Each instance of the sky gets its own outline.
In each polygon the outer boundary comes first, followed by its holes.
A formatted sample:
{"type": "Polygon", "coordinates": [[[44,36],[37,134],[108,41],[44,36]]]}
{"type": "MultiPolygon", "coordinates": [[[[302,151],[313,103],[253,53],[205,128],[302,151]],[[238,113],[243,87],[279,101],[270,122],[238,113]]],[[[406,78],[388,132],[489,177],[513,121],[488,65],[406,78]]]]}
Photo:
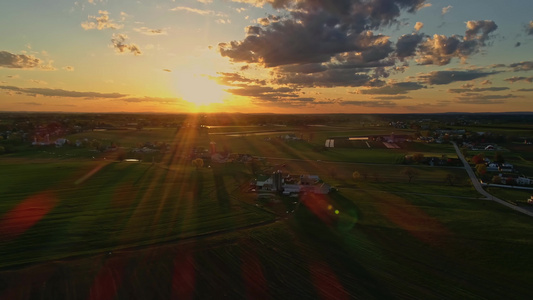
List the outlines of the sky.
{"type": "Polygon", "coordinates": [[[295,113],[410,113],[533,111],[533,1],[527,0],[272,0],[155,0],[148,1],[106,0],[51,1],[19,0],[0,2],[0,111],[131,112],[181,113],[186,112],[295,113]]]}

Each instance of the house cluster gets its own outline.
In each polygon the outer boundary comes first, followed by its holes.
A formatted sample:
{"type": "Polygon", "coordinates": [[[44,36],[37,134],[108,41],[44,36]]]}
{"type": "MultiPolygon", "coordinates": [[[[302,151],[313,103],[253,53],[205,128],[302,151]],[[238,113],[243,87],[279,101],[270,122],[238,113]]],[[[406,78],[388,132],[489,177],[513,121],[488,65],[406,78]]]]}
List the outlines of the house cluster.
{"type": "Polygon", "coordinates": [[[491,161],[485,158],[486,168],[486,172],[492,172],[496,174],[492,179],[492,183],[496,184],[515,185],[527,186],[533,184],[533,180],[523,175],[519,175],[512,164],[491,162],[491,161]]]}
{"type": "Polygon", "coordinates": [[[264,191],[269,192],[277,192],[287,196],[292,195],[296,195],[302,192],[305,192],[319,194],[327,194],[332,190],[331,186],[321,181],[318,175],[291,175],[289,174],[285,175],[279,170],[270,175],[260,175],[255,181],[253,189],[258,192],[264,191]]]}

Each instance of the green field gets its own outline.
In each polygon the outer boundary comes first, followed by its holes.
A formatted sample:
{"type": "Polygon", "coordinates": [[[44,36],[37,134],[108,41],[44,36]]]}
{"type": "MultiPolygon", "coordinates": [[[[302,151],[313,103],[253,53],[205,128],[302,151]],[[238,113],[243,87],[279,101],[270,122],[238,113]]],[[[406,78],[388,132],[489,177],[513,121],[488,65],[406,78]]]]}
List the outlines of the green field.
{"type": "MultiPolygon", "coordinates": [[[[508,298],[525,299],[533,297],[529,284],[533,279],[533,222],[530,218],[482,198],[471,186],[463,168],[410,165],[418,173],[411,181],[401,172],[408,166],[398,164],[406,154],[421,153],[425,155],[454,157],[455,153],[450,145],[411,143],[401,149],[323,149],[319,136],[354,133],[358,130],[317,130],[311,143],[300,141],[286,142],[267,140],[262,136],[229,137],[224,135],[201,135],[193,130],[155,129],[149,131],[115,131],[78,133],[70,139],[87,138],[133,147],[139,143],[158,141],[172,143],[172,148],[152,162],[119,162],[109,154],[74,148],[30,148],[26,151],[2,156],[0,196],[0,299],[170,299],[174,298],[227,299],[496,299],[508,298]],[[186,157],[193,146],[209,147],[209,141],[216,141],[217,148],[269,158],[259,161],[264,174],[280,169],[291,174],[316,174],[339,190],[328,195],[304,195],[300,199],[281,197],[281,203],[258,203],[256,194],[245,191],[253,176],[248,163],[212,164],[196,170],[186,157]],[[363,176],[357,179],[351,177],[354,170],[363,176]],[[452,174],[454,182],[445,181],[452,174]]],[[[497,197],[513,199],[522,197],[522,193],[490,188],[497,197]]]]}

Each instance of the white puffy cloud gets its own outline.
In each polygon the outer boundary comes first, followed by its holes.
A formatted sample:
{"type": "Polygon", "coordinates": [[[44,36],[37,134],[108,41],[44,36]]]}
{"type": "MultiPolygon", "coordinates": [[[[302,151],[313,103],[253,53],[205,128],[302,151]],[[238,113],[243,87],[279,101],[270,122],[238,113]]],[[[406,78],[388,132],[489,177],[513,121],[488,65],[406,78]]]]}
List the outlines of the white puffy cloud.
{"type": "Polygon", "coordinates": [[[86,30],[90,30],[95,29],[99,30],[108,29],[119,29],[123,28],[123,25],[121,24],[114,23],[109,17],[109,12],[105,11],[99,10],[99,16],[89,16],[88,18],[89,20],[85,22],[81,23],[81,27],[86,30]]]}

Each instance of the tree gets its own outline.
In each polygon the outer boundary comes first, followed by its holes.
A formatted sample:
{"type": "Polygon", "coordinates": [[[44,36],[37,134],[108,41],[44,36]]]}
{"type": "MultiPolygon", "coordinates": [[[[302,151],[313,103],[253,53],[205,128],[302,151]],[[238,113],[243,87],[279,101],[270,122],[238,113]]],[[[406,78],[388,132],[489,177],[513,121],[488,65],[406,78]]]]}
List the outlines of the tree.
{"type": "Polygon", "coordinates": [[[485,157],[483,153],[481,153],[472,157],[472,162],[477,165],[480,164],[482,164],[484,161],[485,157]]]}
{"type": "Polygon", "coordinates": [[[461,147],[461,152],[464,157],[466,158],[468,155],[468,148],[464,147],[462,149],[461,147]]]}
{"type": "Polygon", "coordinates": [[[476,164],[476,170],[478,174],[482,175],[486,174],[487,170],[486,171],[487,167],[485,164],[481,163],[480,164],[476,164]]]}
{"type": "Polygon", "coordinates": [[[418,163],[421,163],[424,159],[424,154],[422,153],[415,153],[413,156],[413,160],[418,163]]]}
{"type": "Polygon", "coordinates": [[[411,183],[413,179],[417,177],[419,175],[419,171],[417,169],[409,168],[404,168],[401,173],[407,176],[409,180],[408,182],[411,183]]]}
{"type": "Polygon", "coordinates": [[[495,184],[501,184],[502,180],[502,178],[500,176],[496,175],[494,177],[493,175],[491,182],[495,184]]]}
{"type": "Polygon", "coordinates": [[[503,154],[500,152],[496,152],[494,157],[494,161],[499,164],[501,164],[505,163],[505,160],[503,154]]]}
{"type": "Polygon", "coordinates": [[[196,168],[196,170],[201,169],[199,168],[203,167],[204,163],[203,159],[199,158],[197,158],[192,161],[193,166],[197,167],[196,168]]]}

